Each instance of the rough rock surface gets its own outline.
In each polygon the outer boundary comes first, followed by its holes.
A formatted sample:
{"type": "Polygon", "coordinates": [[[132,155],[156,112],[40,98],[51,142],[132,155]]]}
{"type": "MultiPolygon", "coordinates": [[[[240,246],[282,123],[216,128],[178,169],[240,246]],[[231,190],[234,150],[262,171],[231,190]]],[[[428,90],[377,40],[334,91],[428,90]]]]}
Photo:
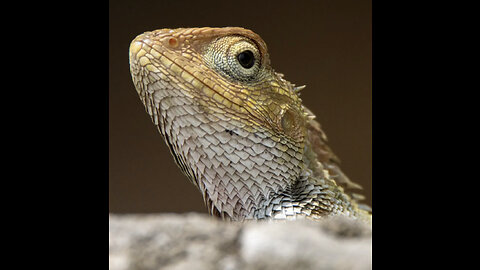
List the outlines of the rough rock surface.
{"type": "Polygon", "coordinates": [[[241,223],[225,222],[206,215],[189,213],[191,214],[122,215],[110,214],[109,237],[109,261],[111,270],[131,270],[164,269],[172,270],[189,269],[227,270],[250,269],[372,269],[372,254],[371,225],[340,217],[326,219],[320,222],[305,221],[269,222],[251,222],[241,223]]]}

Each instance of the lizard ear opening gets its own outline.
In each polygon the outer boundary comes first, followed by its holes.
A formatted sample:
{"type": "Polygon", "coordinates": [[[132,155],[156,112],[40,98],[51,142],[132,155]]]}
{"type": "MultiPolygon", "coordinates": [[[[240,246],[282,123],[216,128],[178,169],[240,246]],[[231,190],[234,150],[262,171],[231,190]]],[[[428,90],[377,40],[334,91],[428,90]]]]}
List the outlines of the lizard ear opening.
{"type": "Polygon", "coordinates": [[[281,127],[285,134],[289,136],[289,137],[297,142],[303,142],[306,133],[305,128],[305,121],[298,111],[291,109],[287,109],[283,114],[281,118],[280,123],[281,127]]]}

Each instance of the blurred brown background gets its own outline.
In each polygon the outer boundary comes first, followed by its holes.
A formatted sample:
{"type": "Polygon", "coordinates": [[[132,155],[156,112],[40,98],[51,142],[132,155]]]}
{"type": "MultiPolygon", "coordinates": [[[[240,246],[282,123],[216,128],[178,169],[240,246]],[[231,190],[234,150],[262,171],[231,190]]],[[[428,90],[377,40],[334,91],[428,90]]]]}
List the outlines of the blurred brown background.
{"type": "Polygon", "coordinates": [[[286,79],[297,85],[307,84],[301,95],[305,105],[315,113],[329,139],[330,146],[342,161],[342,169],[351,179],[364,187],[365,202],[371,205],[372,163],[372,131],[371,124],[372,100],[371,96],[372,66],[371,0],[327,1],[221,1],[110,1],[109,36],[109,211],[115,213],[129,213],[206,211],[200,194],[176,166],[166,145],[147,114],[135,90],[129,73],[128,56],[129,43],[137,35],[146,31],[162,28],[216,26],[239,26],[250,29],[257,33],[266,41],[274,70],[284,74],[286,79]]]}

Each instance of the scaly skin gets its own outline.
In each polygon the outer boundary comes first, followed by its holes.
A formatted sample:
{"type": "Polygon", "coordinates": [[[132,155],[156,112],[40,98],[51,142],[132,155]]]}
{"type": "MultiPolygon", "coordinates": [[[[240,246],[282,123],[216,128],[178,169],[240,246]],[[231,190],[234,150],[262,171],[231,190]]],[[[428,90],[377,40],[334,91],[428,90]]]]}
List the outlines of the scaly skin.
{"type": "Polygon", "coordinates": [[[371,214],[358,205],[353,194],[347,195],[343,188],[360,188],[342,173],[338,166],[338,160],[326,144],[326,137],[312,113],[303,106],[298,93],[303,87],[297,87],[285,80],[271,68],[266,45],[260,36],[249,30],[235,27],[222,28],[197,28],[163,29],[145,33],[135,37],[130,46],[130,70],[135,87],[148,113],[164,138],[177,164],[202,194],[210,213],[228,220],[319,218],[330,215],[345,215],[371,221],[371,214]]]}

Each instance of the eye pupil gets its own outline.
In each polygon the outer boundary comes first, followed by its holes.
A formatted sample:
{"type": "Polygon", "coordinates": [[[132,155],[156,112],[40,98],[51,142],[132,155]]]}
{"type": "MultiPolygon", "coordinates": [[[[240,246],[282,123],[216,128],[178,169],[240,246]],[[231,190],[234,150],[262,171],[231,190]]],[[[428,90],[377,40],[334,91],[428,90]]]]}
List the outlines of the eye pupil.
{"type": "Polygon", "coordinates": [[[237,55],[237,58],[239,62],[243,67],[248,69],[252,67],[253,66],[255,62],[255,58],[253,52],[249,50],[246,50],[237,55]]]}

